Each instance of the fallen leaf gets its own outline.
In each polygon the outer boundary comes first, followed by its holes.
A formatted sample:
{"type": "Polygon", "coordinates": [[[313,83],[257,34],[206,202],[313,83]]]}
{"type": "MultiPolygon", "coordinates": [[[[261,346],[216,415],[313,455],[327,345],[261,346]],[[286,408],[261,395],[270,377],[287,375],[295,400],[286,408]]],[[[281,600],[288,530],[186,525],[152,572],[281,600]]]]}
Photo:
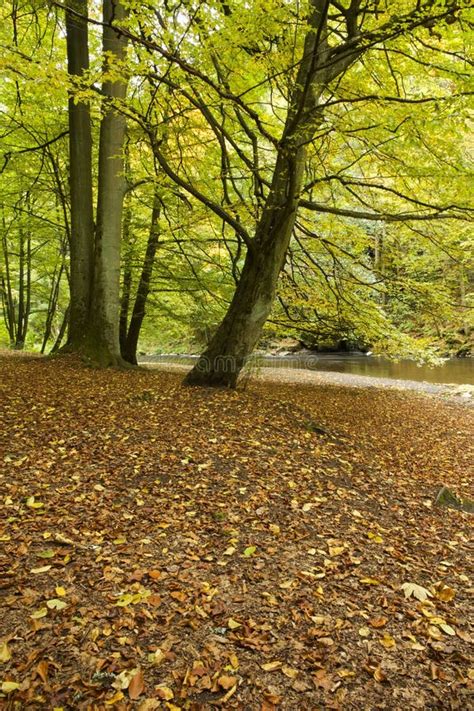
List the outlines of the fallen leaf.
{"type": "Polygon", "coordinates": [[[11,652],[8,646],[8,644],[6,641],[1,644],[0,645],[0,663],[4,663],[8,662],[11,658],[11,652]]]}
{"type": "Polygon", "coordinates": [[[409,598],[412,596],[419,600],[423,602],[429,597],[433,597],[431,592],[425,588],[419,585],[412,583],[407,582],[402,585],[401,588],[404,592],[405,598],[409,598]]]}
{"type": "Polygon", "coordinates": [[[138,668],[133,668],[124,670],[119,674],[117,676],[113,682],[112,687],[119,690],[127,690],[132,680],[139,671],[138,668]]]}
{"type": "Polygon", "coordinates": [[[37,610],[33,612],[30,616],[33,619],[39,619],[44,617],[47,616],[48,612],[48,608],[46,607],[42,607],[37,610]]]}
{"type": "Polygon", "coordinates": [[[26,504],[29,508],[38,509],[44,507],[44,503],[36,501],[35,496],[31,496],[26,499],[26,504]]]}
{"type": "Polygon", "coordinates": [[[53,598],[46,601],[46,604],[49,609],[54,610],[61,610],[67,607],[68,606],[66,602],[57,598],[53,598]]]}
{"type": "Polygon", "coordinates": [[[243,555],[247,557],[249,557],[253,555],[256,551],[256,547],[254,546],[249,546],[243,551],[243,555]]]}
{"type": "Polygon", "coordinates": [[[159,685],[154,688],[158,697],[164,700],[168,701],[173,699],[174,698],[174,694],[172,690],[168,687],[164,685],[159,685]]]}
{"type": "Polygon", "coordinates": [[[231,688],[236,684],[237,680],[235,677],[228,675],[222,675],[218,677],[218,684],[225,690],[227,690],[231,688]]]}
{"type": "Polygon", "coordinates": [[[280,661],[274,661],[270,662],[261,664],[261,668],[265,671],[267,672],[271,672],[281,668],[282,666],[282,662],[280,661]]]}
{"type": "Polygon", "coordinates": [[[43,573],[48,571],[53,567],[50,565],[40,567],[31,569],[30,573],[31,572],[33,574],[38,574],[43,573]]]}
{"type": "Polygon", "coordinates": [[[138,670],[131,680],[128,687],[128,692],[130,699],[135,700],[143,693],[144,689],[144,677],[142,671],[138,670]]]}
{"type": "Polygon", "coordinates": [[[16,682],[8,681],[3,681],[1,685],[1,691],[4,693],[10,693],[20,688],[20,684],[16,682]]]}

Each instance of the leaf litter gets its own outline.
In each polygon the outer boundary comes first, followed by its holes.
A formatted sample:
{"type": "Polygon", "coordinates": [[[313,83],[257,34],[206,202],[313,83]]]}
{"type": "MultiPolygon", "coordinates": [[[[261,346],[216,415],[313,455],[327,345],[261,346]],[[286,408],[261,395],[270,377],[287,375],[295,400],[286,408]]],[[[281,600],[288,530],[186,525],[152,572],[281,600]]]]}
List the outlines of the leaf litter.
{"type": "Polygon", "coordinates": [[[93,371],[71,357],[53,360],[8,356],[0,359],[0,415],[2,531],[0,649],[0,703],[6,708],[109,709],[254,709],[469,708],[474,677],[471,647],[472,547],[468,514],[434,508],[432,502],[441,482],[467,497],[472,493],[472,410],[428,396],[382,390],[254,382],[235,392],[185,388],[175,373],[93,371]],[[318,425],[308,430],[307,417],[318,425]]]}

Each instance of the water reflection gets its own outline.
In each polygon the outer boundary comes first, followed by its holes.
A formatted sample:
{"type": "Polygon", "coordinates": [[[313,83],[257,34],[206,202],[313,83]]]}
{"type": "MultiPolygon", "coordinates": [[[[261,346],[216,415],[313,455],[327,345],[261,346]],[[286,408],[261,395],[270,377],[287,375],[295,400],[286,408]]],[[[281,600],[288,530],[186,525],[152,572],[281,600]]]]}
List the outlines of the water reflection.
{"type": "MultiPolygon", "coordinates": [[[[257,356],[253,360],[255,365],[259,367],[271,367],[303,369],[317,371],[326,371],[385,378],[400,380],[410,380],[444,384],[452,383],[457,384],[474,384],[474,358],[463,358],[451,359],[438,366],[417,365],[415,361],[407,360],[393,361],[382,357],[348,354],[320,354],[304,353],[291,355],[257,356]]],[[[140,360],[144,363],[178,363],[186,365],[192,365],[196,362],[197,356],[170,354],[143,356],[140,360]]]]}

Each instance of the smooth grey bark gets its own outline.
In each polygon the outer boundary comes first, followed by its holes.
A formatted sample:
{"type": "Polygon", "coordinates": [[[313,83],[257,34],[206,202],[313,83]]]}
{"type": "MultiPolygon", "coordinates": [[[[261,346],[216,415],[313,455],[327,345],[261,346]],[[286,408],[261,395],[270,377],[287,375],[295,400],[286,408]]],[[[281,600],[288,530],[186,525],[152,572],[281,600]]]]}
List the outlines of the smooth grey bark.
{"type": "MultiPolygon", "coordinates": [[[[123,203],[125,188],[123,151],[126,123],[123,113],[116,106],[125,99],[127,87],[126,77],[112,80],[106,78],[101,89],[104,96],[103,111],[100,129],[98,192],[94,276],[86,353],[94,361],[103,366],[121,363],[119,338],[120,288],[120,251],[123,203]]],[[[126,13],[122,4],[113,0],[103,0],[103,46],[105,69],[125,59],[127,39],[113,27],[112,22],[124,20],[126,13]]]]}
{"type": "MultiPolygon", "coordinates": [[[[90,112],[88,102],[76,101],[72,93],[69,98],[68,112],[69,116],[69,150],[71,217],[70,254],[70,286],[71,300],[68,335],[68,347],[74,350],[83,350],[88,329],[93,277],[94,251],[94,232],[92,170],[92,136],[90,112]]],[[[68,68],[69,75],[80,78],[89,69],[88,26],[88,15],[87,0],[66,0],[66,25],[68,68]]]]}

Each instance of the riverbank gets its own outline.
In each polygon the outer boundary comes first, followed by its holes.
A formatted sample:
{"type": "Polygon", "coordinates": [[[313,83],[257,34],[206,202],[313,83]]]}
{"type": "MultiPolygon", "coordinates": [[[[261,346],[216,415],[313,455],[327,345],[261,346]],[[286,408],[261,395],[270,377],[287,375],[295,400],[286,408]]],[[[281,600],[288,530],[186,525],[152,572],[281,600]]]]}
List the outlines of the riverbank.
{"type": "MultiPolygon", "coordinates": [[[[400,390],[432,395],[465,405],[474,405],[474,386],[469,384],[464,385],[454,384],[439,384],[420,381],[385,378],[327,371],[320,371],[297,368],[280,367],[276,368],[268,367],[246,369],[241,377],[244,384],[248,379],[268,382],[320,386],[334,386],[350,388],[373,388],[385,390],[400,390]]],[[[189,372],[190,366],[177,363],[158,363],[142,362],[142,366],[148,369],[166,372],[183,373],[189,372]]]]}

